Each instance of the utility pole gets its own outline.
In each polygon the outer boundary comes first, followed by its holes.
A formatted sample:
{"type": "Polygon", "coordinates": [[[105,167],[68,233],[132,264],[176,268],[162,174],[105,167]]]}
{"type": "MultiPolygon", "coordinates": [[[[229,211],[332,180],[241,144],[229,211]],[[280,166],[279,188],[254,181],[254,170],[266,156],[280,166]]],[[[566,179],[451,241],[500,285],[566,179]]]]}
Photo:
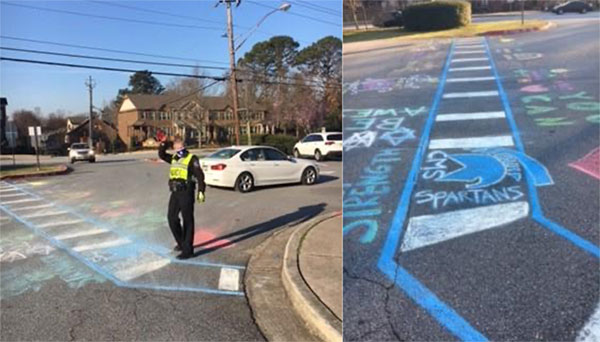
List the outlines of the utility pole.
{"type": "Polygon", "coordinates": [[[94,81],[90,75],[88,79],[84,84],[88,87],[89,93],[89,129],[88,144],[90,149],[93,149],[92,129],[93,109],[93,89],[96,85],[94,81]]]}
{"type": "Polygon", "coordinates": [[[237,83],[235,61],[235,51],[233,31],[233,21],[231,5],[232,2],[236,2],[239,6],[239,0],[221,0],[226,3],[227,11],[227,22],[228,26],[227,30],[229,43],[230,65],[230,80],[232,92],[233,100],[233,109],[234,123],[235,139],[236,145],[240,145],[239,129],[240,131],[240,123],[238,113],[238,104],[237,83]]]}

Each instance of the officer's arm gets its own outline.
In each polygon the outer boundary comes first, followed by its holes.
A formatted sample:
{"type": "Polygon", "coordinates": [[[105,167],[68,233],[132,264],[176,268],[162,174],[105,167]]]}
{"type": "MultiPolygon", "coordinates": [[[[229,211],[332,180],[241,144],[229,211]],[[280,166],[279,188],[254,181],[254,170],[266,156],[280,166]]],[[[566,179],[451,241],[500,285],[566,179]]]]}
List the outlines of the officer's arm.
{"type": "Polygon", "coordinates": [[[159,146],[158,153],[159,158],[166,162],[170,164],[172,160],[172,155],[166,152],[167,147],[165,141],[161,142],[159,146]]]}
{"type": "Polygon", "coordinates": [[[204,193],[206,185],[205,186],[204,178],[204,174],[201,168],[199,160],[197,156],[193,156],[191,161],[190,166],[192,172],[197,181],[198,185],[198,191],[204,193]]]}

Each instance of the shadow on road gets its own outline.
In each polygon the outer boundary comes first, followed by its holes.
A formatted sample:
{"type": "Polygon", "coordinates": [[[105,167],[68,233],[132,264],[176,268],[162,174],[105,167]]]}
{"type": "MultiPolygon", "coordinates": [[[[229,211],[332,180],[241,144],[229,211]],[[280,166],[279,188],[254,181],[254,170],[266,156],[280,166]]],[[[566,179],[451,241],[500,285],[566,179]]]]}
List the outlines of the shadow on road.
{"type": "Polygon", "coordinates": [[[327,204],[323,203],[319,203],[319,204],[301,207],[294,212],[283,215],[272,219],[268,221],[251,226],[238,231],[223,235],[201,243],[194,246],[194,248],[201,248],[226,239],[229,240],[225,243],[220,243],[216,246],[202,249],[194,253],[194,256],[198,256],[209,253],[236,243],[270,231],[277,228],[285,226],[294,227],[310,219],[323,212],[327,204]]]}

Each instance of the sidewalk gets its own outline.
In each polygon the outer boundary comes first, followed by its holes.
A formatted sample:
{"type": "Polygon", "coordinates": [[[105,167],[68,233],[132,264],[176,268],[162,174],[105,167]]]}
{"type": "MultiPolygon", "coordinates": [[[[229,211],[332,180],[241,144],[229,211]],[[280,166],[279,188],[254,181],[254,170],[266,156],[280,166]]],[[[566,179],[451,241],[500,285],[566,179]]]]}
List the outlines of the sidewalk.
{"type": "Polygon", "coordinates": [[[329,213],[315,218],[298,227],[289,227],[274,234],[255,250],[249,262],[245,278],[245,287],[254,318],[262,332],[269,341],[321,341],[342,342],[343,297],[342,292],[342,213],[329,213]]]}

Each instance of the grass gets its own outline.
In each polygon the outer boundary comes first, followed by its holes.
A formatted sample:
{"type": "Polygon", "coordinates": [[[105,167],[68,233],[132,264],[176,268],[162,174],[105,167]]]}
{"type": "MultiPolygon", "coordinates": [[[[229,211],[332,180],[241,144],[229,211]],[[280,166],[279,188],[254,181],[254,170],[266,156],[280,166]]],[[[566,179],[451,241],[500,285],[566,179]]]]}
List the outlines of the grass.
{"type": "Polygon", "coordinates": [[[36,165],[2,165],[0,172],[0,178],[8,177],[13,176],[34,176],[40,174],[44,174],[50,172],[54,172],[62,170],[65,165],[41,165],[39,172],[36,165]]]}
{"type": "Polygon", "coordinates": [[[446,30],[429,32],[413,32],[398,28],[391,29],[389,28],[375,29],[367,31],[359,30],[345,31],[343,35],[343,42],[347,43],[386,39],[394,39],[398,40],[411,39],[451,38],[458,37],[469,37],[481,35],[492,32],[497,31],[520,29],[529,29],[540,28],[547,24],[547,21],[539,20],[526,20],[523,26],[519,20],[513,21],[502,21],[478,23],[473,23],[464,27],[446,30]]]}

